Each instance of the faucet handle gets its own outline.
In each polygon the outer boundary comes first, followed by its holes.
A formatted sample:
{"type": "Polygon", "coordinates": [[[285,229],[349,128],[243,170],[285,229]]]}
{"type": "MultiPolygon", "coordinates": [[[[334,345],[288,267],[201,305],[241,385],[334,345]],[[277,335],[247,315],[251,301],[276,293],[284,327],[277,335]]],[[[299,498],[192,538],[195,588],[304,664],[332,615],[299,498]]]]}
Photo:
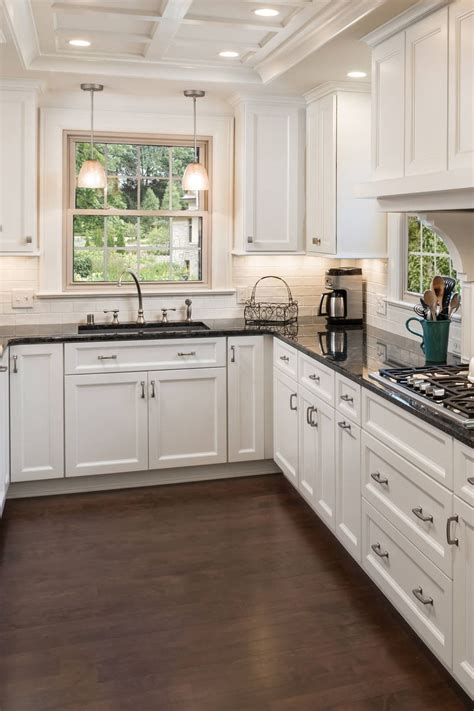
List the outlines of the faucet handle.
{"type": "Polygon", "coordinates": [[[119,311],[118,309],[114,309],[110,310],[104,310],[103,313],[105,314],[112,313],[113,315],[112,325],[119,325],[119,321],[118,317],[119,311]]]}
{"type": "Polygon", "coordinates": [[[163,308],[161,309],[162,315],[162,323],[167,323],[168,321],[167,315],[168,311],[176,311],[176,308],[163,308]]]}

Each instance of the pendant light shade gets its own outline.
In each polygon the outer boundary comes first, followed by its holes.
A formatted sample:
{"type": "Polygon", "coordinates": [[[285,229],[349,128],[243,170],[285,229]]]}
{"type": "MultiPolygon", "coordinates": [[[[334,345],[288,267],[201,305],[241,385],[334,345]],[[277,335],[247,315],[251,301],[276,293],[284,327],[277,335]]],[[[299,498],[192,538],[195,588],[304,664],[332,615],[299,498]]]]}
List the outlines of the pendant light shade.
{"type": "Polygon", "coordinates": [[[183,92],[185,96],[193,99],[194,134],[194,142],[195,162],[188,165],[183,175],[182,186],[185,191],[203,191],[209,189],[209,179],[207,171],[204,165],[198,162],[197,142],[196,123],[196,100],[205,96],[205,92],[197,90],[187,90],[183,92]]]}
{"type": "Polygon", "coordinates": [[[89,91],[91,96],[91,127],[90,150],[90,158],[83,163],[80,170],[77,183],[79,188],[105,189],[107,182],[105,171],[100,161],[94,158],[94,125],[93,121],[94,115],[94,92],[103,90],[103,85],[99,84],[81,84],[82,91],[89,91]]]}

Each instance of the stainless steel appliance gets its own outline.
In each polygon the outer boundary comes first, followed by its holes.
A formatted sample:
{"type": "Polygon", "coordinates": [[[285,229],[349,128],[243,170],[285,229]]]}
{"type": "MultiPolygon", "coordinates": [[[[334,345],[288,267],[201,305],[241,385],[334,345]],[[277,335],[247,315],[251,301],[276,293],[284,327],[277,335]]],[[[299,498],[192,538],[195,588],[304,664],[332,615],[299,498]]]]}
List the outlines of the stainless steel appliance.
{"type": "Polygon", "coordinates": [[[369,373],[371,378],[383,382],[385,386],[406,396],[416,403],[423,403],[426,409],[435,412],[441,412],[445,416],[458,422],[468,429],[474,428],[474,383],[469,378],[469,365],[443,365],[441,366],[409,367],[403,368],[383,369],[374,373],[369,373]]]}
{"type": "Polygon", "coordinates": [[[318,334],[320,346],[322,354],[335,361],[343,361],[347,359],[348,347],[348,335],[345,329],[332,328],[318,334]]]}
{"type": "Polygon", "coordinates": [[[363,303],[362,270],[358,267],[337,267],[326,270],[325,281],[326,287],[331,290],[322,294],[319,309],[319,316],[326,316],[328,323],[361,324],[363,319],[363,303]]]}

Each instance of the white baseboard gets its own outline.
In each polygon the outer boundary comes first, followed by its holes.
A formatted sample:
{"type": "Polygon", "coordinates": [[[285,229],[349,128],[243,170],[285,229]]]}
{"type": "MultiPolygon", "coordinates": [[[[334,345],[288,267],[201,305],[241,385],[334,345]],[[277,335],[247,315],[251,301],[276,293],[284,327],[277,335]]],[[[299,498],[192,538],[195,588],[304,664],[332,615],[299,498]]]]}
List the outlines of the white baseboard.
{"type": "Polygon", "coordinates": [[[161,485],[209,480],[262,475],[281,472],[279,468],[272,459],[268,460],[186,467],[119,474],[88,476],[15,483],[11,484],[8,491],[8,499],[66,494],[161,485]]]}

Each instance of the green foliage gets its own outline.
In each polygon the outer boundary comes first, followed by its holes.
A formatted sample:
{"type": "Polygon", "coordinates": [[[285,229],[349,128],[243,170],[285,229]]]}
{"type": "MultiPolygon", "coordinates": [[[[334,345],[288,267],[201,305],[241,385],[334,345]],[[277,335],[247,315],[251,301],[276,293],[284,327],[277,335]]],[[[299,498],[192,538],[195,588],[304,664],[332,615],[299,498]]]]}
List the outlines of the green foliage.
{"type": "Polygon", "coordinates": [[[182,192],[180,188],[177,183],[174,181],[167,185],[163,198],[162,205],[162,209],[169,210],[180,210],[184,209],[186,205],[182,198],[182,192]],[[170,193],[170,184],[171,186],[171,196],[170,193]]]}
{"type": "Polygon", "coordinates": [[[76,279],[81,280],[87,280],[91,276],[92,272],[92,259],[89,254],[84,252],[79,251],[74,254],[74,274],[76,279]]]}
{"type": "MultiPolygon", "coordinates": [[[[433,277],[438,274],[442,276],[448,276],[458,279],[447,247],[441,237],[415,217],[408,217],[408,253],[407,276],[407,290],[412,293],[419,294],[430,288],[433,277]]],[[[457,280],[457,289],[460,290],[460,284],[457,280]]]]}

